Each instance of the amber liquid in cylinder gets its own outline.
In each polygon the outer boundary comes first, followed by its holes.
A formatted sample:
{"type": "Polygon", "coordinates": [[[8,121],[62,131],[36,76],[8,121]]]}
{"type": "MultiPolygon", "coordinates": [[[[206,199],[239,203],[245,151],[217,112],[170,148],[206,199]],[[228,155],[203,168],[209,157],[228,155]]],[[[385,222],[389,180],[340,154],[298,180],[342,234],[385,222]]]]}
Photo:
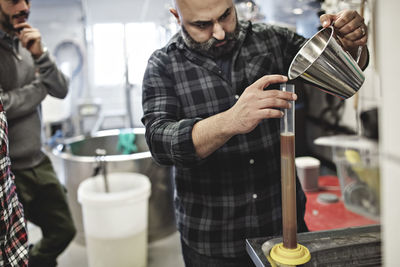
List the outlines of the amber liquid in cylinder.
{"type": "Polygon", "coordinates": [[[291,249],[295,249],[297,246],[297,225],[296,202],[296,194],[295,171],[295,148],[294,133],[281,133],[281,172],[282,194],[283,239],[283,244],[285,248],[291,249]]]}

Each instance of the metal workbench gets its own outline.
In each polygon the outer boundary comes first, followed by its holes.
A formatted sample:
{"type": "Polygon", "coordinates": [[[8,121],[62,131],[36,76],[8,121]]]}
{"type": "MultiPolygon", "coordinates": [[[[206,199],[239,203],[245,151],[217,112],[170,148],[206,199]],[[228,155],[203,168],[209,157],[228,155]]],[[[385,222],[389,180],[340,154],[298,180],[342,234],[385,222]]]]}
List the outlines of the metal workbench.
{"type": "MultiPolygon", "coordinates": [[[[307,247],[311,254],[311,261],[302,266],[305,266],[359,266],[382,266],[381,251],[381,233],[380,225],[370,225],[368,226],[352,227],[348,228],[304,233],[298,233],[298,243],[307,247]]],[[[257,267],[263,267],[272,266],[265,256],[274,245],[282,242],[282,237],[266,237],[262,238],[254,238],[246,240],[246,249],[248,253],[257,267]]]]}

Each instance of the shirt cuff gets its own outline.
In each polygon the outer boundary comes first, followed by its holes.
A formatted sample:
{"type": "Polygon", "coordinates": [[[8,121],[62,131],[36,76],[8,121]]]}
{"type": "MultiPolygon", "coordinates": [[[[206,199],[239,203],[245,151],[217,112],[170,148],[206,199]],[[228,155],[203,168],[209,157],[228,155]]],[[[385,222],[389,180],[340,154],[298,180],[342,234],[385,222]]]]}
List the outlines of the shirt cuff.
{"type": "Polygon", "coordinates": [[[194,124],[203,119],[200,118],[195,118],[193,119],[186,119],[179,122],[179,129],[174,134],[171,143],[171,147],[172,157],[176,165],[181,165],[179,166],[187,167],[196,165],[203,160],[197,154],[193,142],[192,136],[192,132],[194,124]]]}
{"type": "Polygon", "coordinates": [[[49,58],[49,53],[47,48],[45,46],[43,49],[43,54],[38,58],[34,60],[36,65],[40,65],[47,61],[49,58]]]}

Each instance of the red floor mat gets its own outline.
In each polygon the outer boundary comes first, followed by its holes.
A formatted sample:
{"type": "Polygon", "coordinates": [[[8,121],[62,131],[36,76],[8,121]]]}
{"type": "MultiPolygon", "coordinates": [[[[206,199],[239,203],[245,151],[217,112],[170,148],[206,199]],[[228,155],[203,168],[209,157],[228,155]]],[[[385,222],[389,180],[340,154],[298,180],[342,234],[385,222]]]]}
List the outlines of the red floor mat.
{"type": "Polygon", "coordinates": [[[374,224],[378,224],[379,222],[369,219],[347,210],[341,198],[341,194],[338,177],[334,176],[320,176],[318,181],[319,185],[319,191],[313,192],[306,192],[307,199],[305,220],[310,231],[316,231],[333,229],[374,224]],[[337,195],[339,198],[339,202],[327,204],[318,202],[317,198],[320,193],[331,193],[337,195]]]}

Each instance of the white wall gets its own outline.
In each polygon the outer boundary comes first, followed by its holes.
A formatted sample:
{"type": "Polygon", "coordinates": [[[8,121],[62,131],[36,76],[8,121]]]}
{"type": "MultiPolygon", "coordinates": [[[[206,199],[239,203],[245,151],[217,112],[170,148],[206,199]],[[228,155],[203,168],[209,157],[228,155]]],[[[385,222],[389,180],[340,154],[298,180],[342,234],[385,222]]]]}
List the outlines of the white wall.
{"type": "Polygon", "coordinates": [[[140,22],[147,21],[162,22],[169,17],[168,9],[171,4],[171,0],[112,0],[114,1],[106,0],[82,0],[82,1],[86,7],[86,12],[88,17],[89,23],[94,22],[140,22]]]}
{"type": "Polygon", "coordinates": [[[400,8],[400,1],[396,0],[376,0],[376,26],[377,62],[383,95],[380,113],[381,157],[382,177],[383,217],[382,215],[383,229],[383,244],[384,266],[399,266],[400,236],[400,210],[399,206],[400,200],[400,141],[399,137],[400,129],[399,109],[400,91],[399,77],[400,77],[399,65],[400,59],[400,29],[398,25],[398,20],[400,8]]]}

